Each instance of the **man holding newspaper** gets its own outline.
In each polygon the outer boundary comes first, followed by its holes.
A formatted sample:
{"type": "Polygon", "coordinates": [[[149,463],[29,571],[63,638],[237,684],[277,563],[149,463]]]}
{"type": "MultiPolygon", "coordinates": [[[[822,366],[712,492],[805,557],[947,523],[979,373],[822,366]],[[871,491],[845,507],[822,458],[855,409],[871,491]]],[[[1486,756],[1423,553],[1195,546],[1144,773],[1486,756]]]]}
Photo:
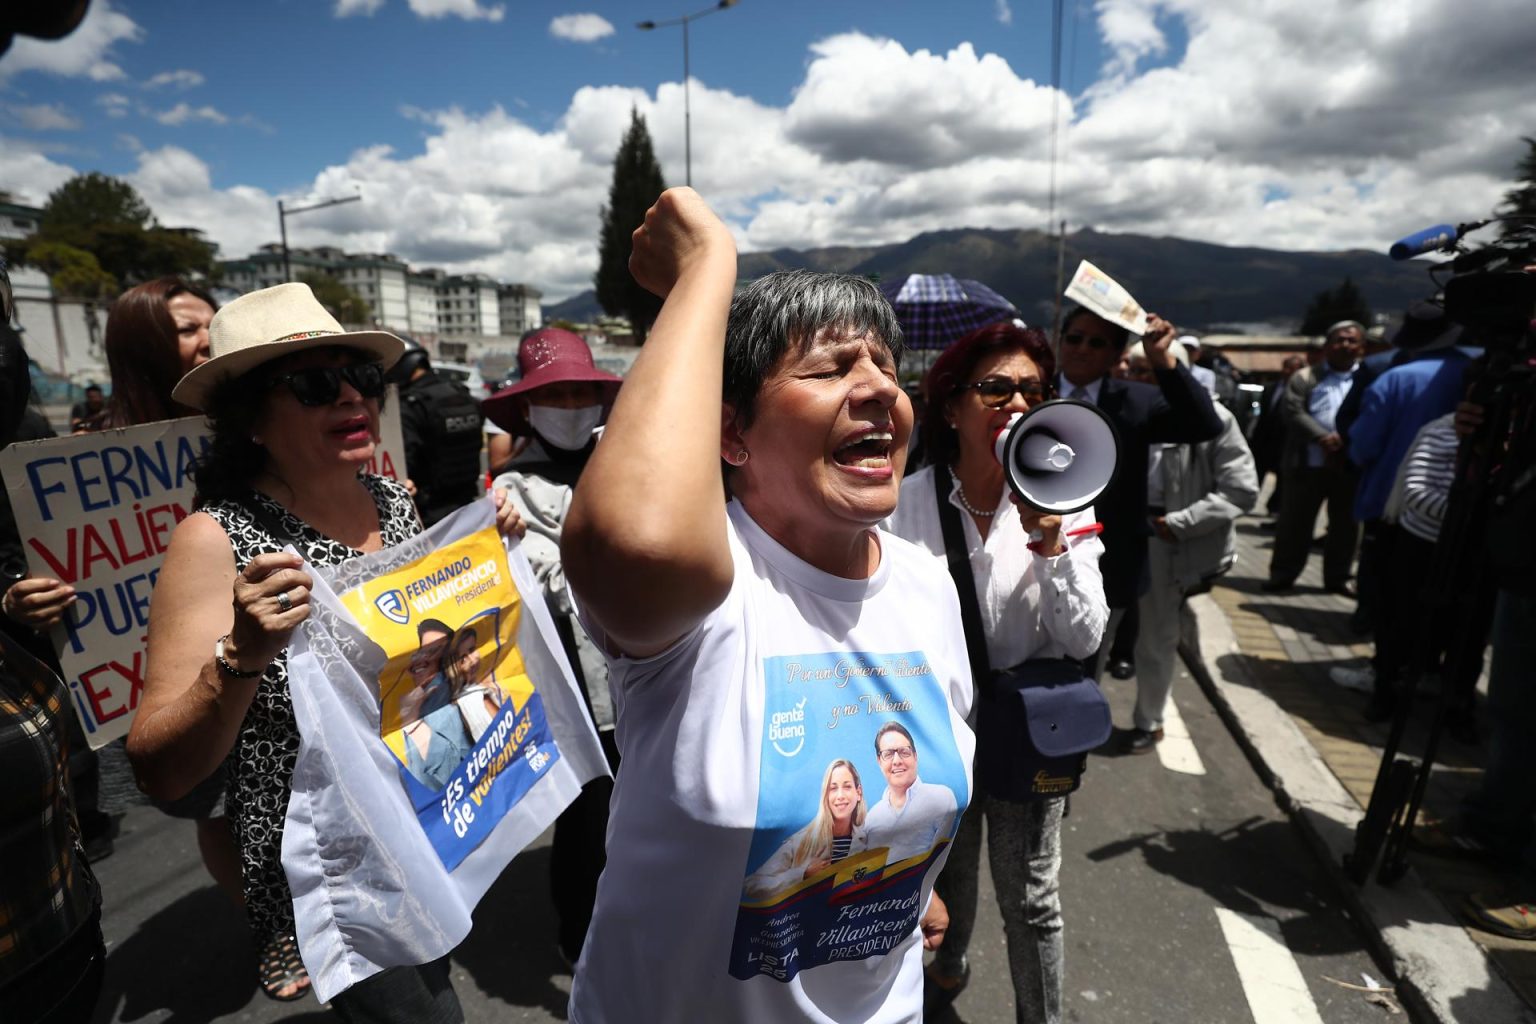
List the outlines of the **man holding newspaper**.
{"type": "MultiPolygon", "coordinates": [[[[1148,502],[1149,445],[1156,443],[1196,443],[1216,437],[1222,428],[1208,393],[1177,360],[1169,348],[1178,333],[1173,324],[1144,311],[1128,292],[1090,263],[1082,261],[1065,295],[1077,304],[1062,319],[1058,395],[1093,403],[1113,422],[1119,437],[1119,466],[1113,482],[1094,507],[1104,528],[1101,567],[1111,616],[1101,649],[1091,668],[1094,676],[1125,614],[1148,588],[1147,558],[1152,516],[1164,514],[1148,502]],[[1132,335],[1142,336],[1146,357],[1155,374],[1155,385],[1111,377],[1132,335]]],[[[1137,721],[1126,742],[1130,753],[1148,752],[1162,737],[1161,721],[1137,721]]]]}

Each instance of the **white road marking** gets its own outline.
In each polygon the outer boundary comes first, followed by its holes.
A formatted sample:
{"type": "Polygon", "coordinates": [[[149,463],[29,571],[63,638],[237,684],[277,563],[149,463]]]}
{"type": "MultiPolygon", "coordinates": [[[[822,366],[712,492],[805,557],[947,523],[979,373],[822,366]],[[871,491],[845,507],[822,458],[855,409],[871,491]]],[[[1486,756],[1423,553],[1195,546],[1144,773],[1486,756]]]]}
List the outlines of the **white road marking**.
{"type": "Polygon", "coordinates": [[[1219,906],[1215,911],[1240,979],[1255,1024],[1324,1024],[1299,968],[1283,940],[1278,922],[1268,918],[1242,914],[1219,906]]]}
{"type": "Polygon", "coordinates": [[[1164,738],[1155,748],[1164,767],[1171,771],[1193,775],[1205,775],[1206,769],[1174,700],[1170,697],[1165,708],[1163,722],[1164,738]]]}

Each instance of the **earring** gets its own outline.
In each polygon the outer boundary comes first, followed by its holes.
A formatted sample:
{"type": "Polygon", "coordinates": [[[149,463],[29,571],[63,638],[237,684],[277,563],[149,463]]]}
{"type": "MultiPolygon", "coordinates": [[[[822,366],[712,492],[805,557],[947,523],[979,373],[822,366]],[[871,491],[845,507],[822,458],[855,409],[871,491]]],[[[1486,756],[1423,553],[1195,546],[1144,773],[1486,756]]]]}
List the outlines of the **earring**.
{"type": "Polygon", "coordinates": [[[739,467],[745,464],[749,457],[748,449],[742,448],[737,451],[734,455],[727,457],[727,461],[734,466],[739,467]]]}
{"type": "Polygon", "coordinates": [[[255,435],[251,435],[250,439],[252,443],[258,446],[261,446],[263,442],[259,437],[255,435]]]}

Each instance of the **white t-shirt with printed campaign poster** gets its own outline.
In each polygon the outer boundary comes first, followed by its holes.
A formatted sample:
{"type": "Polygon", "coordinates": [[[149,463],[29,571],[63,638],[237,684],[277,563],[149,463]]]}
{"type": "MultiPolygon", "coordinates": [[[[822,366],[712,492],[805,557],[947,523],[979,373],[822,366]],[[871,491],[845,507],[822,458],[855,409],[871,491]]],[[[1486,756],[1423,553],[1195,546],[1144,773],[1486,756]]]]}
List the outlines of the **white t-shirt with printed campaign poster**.
{"type": "Polygon", "coordinates": [[[728,526],[736,578],[725,601],[686,637],[653,659],[612,659],[611,673],[622,762],[612,802],[607,860],[569,1008],[572,1024],[856,1022],[916,1024],[922,1016],[922,945],[918,924],[970,794],[974,739],[965,721],[973,693],[954,584],[939,563],[902,539],[882,532],[880,567],[867,581],[824,574],[783,549],[732,501],[728,526]],[[899,823],[883,821],[886,784],[874,737],[890,721],[911,736],[923,798],[907,800],[899,823]],[[851,766],[859,786],[853,836],[793,861],[827,806],[822,789],[851,766]]]}

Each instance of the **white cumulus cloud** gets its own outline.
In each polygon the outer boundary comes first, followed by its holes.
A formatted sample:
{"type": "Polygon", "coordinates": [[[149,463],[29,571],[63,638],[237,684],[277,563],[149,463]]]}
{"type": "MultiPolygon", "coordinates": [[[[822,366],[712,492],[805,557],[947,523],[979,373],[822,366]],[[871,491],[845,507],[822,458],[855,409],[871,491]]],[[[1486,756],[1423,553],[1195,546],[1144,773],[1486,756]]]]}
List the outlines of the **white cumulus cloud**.
{"type": "Polygon", "coordinates": [[[80,128],[80,121],[62,105],[62,104],[11,105],[6,108],[8,113],[25,128],[32,131],[70,131],[80,128]]]}
{"type": "MultiPolygon", "coordinates": [[[[978,42],[935,51],[853,32],[812,44],[789,101],[770,103],[697,79],[692,88],[692,182],[725,217],[745,249],[900,242],[919,232],[961,227],[1042,228],[1048,216],[1051,112],[1059,110],[1062,128],[1056,215],[1079,227],[1305,250],[1377,247],[1424,224],[1484,217],[1507,188],[1536,114],[1525,66],[1536,47],[1536,19],[1521,16],[1530,0],[1319,0],[1302,10],[1282,0],[1097,0],[1094,23],[1111,54],[1092,85],[1076,97],[1060,96],[978,42]]],[[[590,287],[613,156],[635,110],[645,117],[667,182],[680,185],[685,177],[682,84],[671,80],[652,90],[600,84],[578,88],[553,124],[504,107],[401,110],[418,123],[423,141],[404,148],[363,144],[344,160],[306,172],[288,198],[361,194],[365,200],[295,219],[293,243],[393,252],[414,264],[527,281],[555,300],[590,287]]],[[[214,182],[207,160],[190,146],[144,150],[131,179],[165,223],[200,226],[233,257],[276,239],[272,194],[231,180],[214,182]]],[[[63,154],[24,140],[0,139],[0,182],[39,199],[73,171],[63,154]]],[[[96,100],[107,113],[140,111],[132,100],[112,92],[96,100]]],[[[190,125],[204,109],[183,104],[179,120],[190,125]]]]}
{"type": "Polygon", "coordinates": [[[10,49],[0,61],[0,80],[30,72],[40,72],[66,77],[84,77],[97,81],[111,81],[124,78],[126,73],[112,60],[112,50],[118,42],[140,42],[145,34],[132,18],[114,9],[110,0],[97,0],[90,5],[80,25],[62,40],[52,41],[17,35],[10,49]]]}
{"type": "Polygon", "coordinates": [[[161,124],[169,126],[179,126],[194,122],[203,122],[222,125],[228,123],[231,118],[211,106],[206,105],[194,107],[184,102],[180,102],[170,109],[158,112],[145,110],[145,114],[161,124]]]}
{"type": "Polygon", "coordinates": [[[170,87],[180,90],[185,90],[201,86],[206,80],[204,75],[194,70],[183,69],[158,73],[144,82],[144,88],[151,89],[170,87]]]}
{"type": "Polygon", "coordinates": [[[384,6],[385,0],[336,0],[334,11],[335,17],[342,18],[357,15],[371,16],[384,6]]]}
{"type": "Polygon", "coordinates": [[[106,93],[96,97],[95,103],[100,106],[108,117],[117,118],[125,117],[132,110],[133,102],[129,97],[119,93],[106,93]]]}
{"type": "Polygon", "coordinates": [[[594,13],[576,13],[557,16],[550,22],[549,31],[552,36],[574,42],[592,42],[613,35],[615,31],[614,27],[606,18],[594,13]]]}
{"type": "Polygon", "coordinates": [[[409,8],[420,17],[429,19],[453,16],[468,20],[486,20],[492,22],[500,22],[505,14],[505,4],[494,4],[484,5],[477,0],[408,0],[409,8]]]}

